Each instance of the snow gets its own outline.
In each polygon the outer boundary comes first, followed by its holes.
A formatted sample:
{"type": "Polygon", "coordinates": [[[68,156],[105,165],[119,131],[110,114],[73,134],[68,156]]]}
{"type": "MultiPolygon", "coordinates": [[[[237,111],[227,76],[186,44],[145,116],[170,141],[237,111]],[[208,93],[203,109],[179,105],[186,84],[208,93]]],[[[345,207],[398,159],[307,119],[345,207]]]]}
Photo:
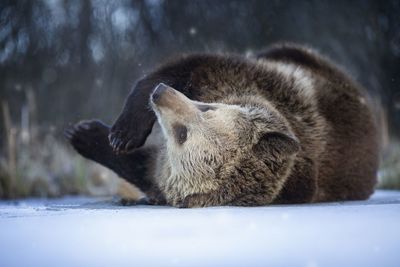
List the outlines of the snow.
{"type": "Polygon", "coordinates": [[[86,266],[280,266],[400,266],[400,191],[378,191],[367,201],[298,205],[281,205],[251,208],[233,207],[218,207],[198,209],[177,209],[169,207],[136,206],[126,207],[116,205],[113,201],[101,199],[71,197],[58,200],[39,200],[35,199],[15,202],[0,202],[0,266],[86,266]]]}

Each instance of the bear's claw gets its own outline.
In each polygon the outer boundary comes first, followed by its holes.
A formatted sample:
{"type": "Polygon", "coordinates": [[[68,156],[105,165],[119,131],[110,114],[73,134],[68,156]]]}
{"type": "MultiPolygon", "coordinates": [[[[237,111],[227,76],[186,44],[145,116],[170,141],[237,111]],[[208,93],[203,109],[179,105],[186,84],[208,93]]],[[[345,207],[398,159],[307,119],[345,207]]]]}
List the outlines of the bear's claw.
{"type": "Polygon", "coordinates": [[[114,152],[115,153],[120,154],[124,154],[128,153],[134,149],[140,147],[144,142],[147,136],[148,135],[142,136],[139,135],[139,134],[134,137],[130,134],[129,135],[129,130],[123,130],[125,131],[118,130],[116,131],[111,131],[111,132],[108,137],[111,146],[114,152]]]}

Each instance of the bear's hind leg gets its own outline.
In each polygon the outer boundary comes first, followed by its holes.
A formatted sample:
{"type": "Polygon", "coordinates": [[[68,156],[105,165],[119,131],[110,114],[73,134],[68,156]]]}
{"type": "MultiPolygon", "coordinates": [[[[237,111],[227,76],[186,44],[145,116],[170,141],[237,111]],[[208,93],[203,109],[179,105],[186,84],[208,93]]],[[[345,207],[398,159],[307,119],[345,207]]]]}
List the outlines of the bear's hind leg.
{"type": "MultiPolygon", "coordinates": [[[[94,161],[114,171],[117,175],[138,187],[140,190],[154,198],[154,194],[158,195],[159,191],[148,176],[149,168],[156,152],[154,147],[145,147],[137,149],[129,154],[120,155],[114,154],[108,140],[108,136],[110,128],[102,122],[98,120],[86,120],[80,122],[69,128],[65,132],[66,137],[77,152],[86,158],[94,161]]],[[[157,201],[158,204],[164,201],[157,201]]]]}
{"type": "Polygon", "coordinates": [[[109,166],[114,165],[115,157],[110,146],[107,137],[110,128],[99,120],[85,120],[78,123],[73,126],[66,129],[64,133],[65,136],[77,152],[86,158],[94,161],[111,169],[115,166],[109,166]]]}

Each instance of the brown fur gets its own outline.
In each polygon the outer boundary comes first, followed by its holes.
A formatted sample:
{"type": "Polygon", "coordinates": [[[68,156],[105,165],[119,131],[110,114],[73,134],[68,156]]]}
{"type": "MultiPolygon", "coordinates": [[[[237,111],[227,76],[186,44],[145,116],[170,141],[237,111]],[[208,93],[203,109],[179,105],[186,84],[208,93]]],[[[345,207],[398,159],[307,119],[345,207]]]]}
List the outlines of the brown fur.
{"type": "Polygon", "coordinates": [[[124,110],[110,131],[109,137],[111,146],[115,153],[133,155],[137,147],[142,146],[150,132],[157,117],[163,131],[162,144],[153,149],[156,153],[148,163],[144,179],[153,185],[150,191],[148,185],[144,191],[156,201],[164,201],[177,207],[189,207],[219,205],[263,205],[271,203],[298,203],[343,200],[366,199],[373,192],[378,164],[378,138],[375,123],[362,89],[337,67],[310,49],[294,45],[277,45],[251,60],[236,56],[208,55],[189,55],[168,63],[138,82],[128,98],[124,110]],[[153,100],[152,105],[156,115],[146,105],[154,89],[160,83],[168,84],[169,89],[153,100]],[[187,137],[181,128],[188,127],[187,137]]]}

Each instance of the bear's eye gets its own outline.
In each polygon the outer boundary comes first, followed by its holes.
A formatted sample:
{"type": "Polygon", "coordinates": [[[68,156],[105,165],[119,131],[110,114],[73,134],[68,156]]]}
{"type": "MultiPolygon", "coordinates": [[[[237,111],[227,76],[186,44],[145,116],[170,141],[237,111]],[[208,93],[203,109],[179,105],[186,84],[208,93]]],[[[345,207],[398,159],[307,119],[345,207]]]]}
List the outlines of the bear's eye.
{"type": "Polygon", "coordinates": [[[187,139],[187,127],[181,124],[175,124],[173,127],[174,135],[176,140],[178,144],[183,144],[187,139]]]}
{"type": "Polygon", "coordinates": [[[216,110],[216,107],[215,107],[208,105],[197,105],[198,109],[203,112],[205,112],[211,110],[216,110]]]}

